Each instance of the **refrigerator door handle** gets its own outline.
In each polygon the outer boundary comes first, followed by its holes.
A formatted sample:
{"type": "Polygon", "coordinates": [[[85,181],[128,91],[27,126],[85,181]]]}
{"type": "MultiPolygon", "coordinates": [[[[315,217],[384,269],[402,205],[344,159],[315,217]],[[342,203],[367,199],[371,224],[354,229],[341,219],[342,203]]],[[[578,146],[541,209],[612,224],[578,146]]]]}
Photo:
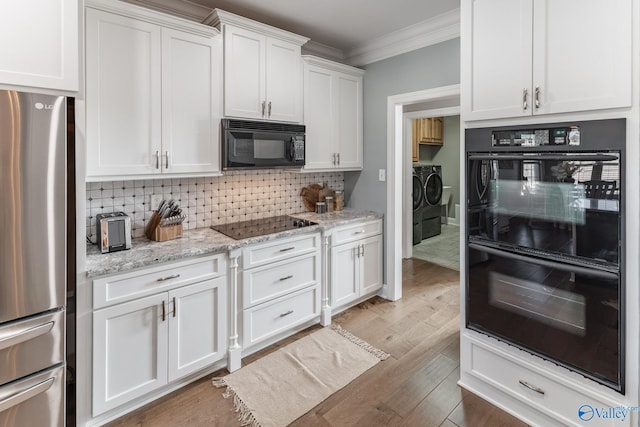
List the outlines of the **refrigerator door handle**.
{"type": "Polygon", "coordinates": [[[8,397],[0,401],[0,413],[23,402],[39,394],[46,392],[51,387],[54,382],[54,378],[49,378],[35,385],[23,390],[17,390],[13,393],[11,388],[7,388],[8,393],[12,393],[8,397]]]}
{"type": "Polygon", "coordinates": [[[54,325],[54,321],[50,322],[33,327],[24,329],[16,332],[14,330],[10,333],[3,334],[0,329],[0,350],[2,350],[32,339],[50,332],[54,325]]]}

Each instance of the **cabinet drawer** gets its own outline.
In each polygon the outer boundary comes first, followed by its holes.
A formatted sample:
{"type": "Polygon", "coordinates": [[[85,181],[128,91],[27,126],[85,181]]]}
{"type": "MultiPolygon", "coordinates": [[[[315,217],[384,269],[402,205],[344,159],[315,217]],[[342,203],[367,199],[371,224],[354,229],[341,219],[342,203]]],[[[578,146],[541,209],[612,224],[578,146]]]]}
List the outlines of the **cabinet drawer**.
{"type": "Polygon", "coordinates": [[[316,253],[291,260],[282,261],[243,271],[243,308],[248,308],[255,305],[303,288],[319,283],[320,271],[320,257],[316,253]]]}
{"type": "Polygon", "coordinates": [[[471,344],[471,373],[497,388],[525,402],[540,411],[559,420],[563,425],[572,426],[583,426],[588,417],[590,426],[606,427],[619,426],[628,426],[630,418],[628,412],[624,422],[620,419],[599,417],[595,411],[603,412],[620,406],[620,403],[595,398],[591,395],[582,392],[577,388],[562,384],[546,376],[532,370],[511,359],[495,353],[481,346],[471,344]],[[580,419],[578,413],[583,406],[584,418],[580,419]]]}
{"type": "Polygon", "coordinates": [[[243,322],[243,346],[248,347],[261,341],[319,316],[320,312],[320,284],[296,292],[271,302],[259,305],[244,311],[243,322]]]}
{"type": "Polygon", "coordinates": [[[382,220],[376,220],[369,222],[345,226],[336,229],[333,233],[332,244],[333,246],[361,239],[367,237],[382,233],[382,220]]]}
{"type": "Polygon", "coordinates": [[[299,255],[311,253],[320,249],[320,237],[319,233],[315,233],[284,239],[280,239],[250,246],[242,250],[243,269],[251,268],[269,263],[291,258],[299,255]]]}
{"type": "Polygon", "coordinates": [[[97,279],[93,281],[93,304],[95,309],[104,307],[175,288],[191,283],[219,276],[226,273],[226,254],[219,254],[208,258],[161,265],[161,266],[136,271],[97,279]]]}

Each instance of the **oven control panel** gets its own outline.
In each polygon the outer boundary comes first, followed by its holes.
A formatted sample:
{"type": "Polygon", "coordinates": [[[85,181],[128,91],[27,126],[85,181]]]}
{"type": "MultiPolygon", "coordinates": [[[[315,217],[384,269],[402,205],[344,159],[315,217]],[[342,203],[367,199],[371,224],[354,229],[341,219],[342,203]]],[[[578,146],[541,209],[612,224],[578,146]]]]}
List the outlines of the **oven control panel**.
{"type": "Polygon", "coordinates": [[[501,130],[492,132],[492,147],[512,146],[531,147],[556,146],[561,146],[565,145],[576,146],[580,146],[580,126],[572,126],[568,127],[562,127],[516,130],[501,130]]]}

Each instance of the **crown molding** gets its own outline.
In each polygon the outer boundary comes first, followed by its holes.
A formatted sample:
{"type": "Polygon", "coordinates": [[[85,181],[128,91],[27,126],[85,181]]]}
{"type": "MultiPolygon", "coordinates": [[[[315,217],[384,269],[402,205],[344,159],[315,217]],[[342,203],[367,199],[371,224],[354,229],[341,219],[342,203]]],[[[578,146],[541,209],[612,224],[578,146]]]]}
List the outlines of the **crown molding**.
{"type": "Polygon", "coordinates": [[[323,68],[340,72],[352,75],[358,77],[363,77],[365,70],[358,68],[345,64],[328,59],[316,56],[310,55],[302,55],[302,59],[304,63],[313,66],[318,66],[323,68]]]}
{"type": "Polygon", "coordinates": [[[106,0],[85,0],[85,6],[116,14],[122,14],[129,17],[174,29],[188,32],[206,37],[214,37],[220,33],[217,29],[184,18],[171,15],[157,10],[153,10],[143,6],[129,2],[106,0]]]}
{"type": "Polygon", "coordinates": [[[345,62],[344,53],[341,49],[336,48],[310,40],[302,46],[302,53],[321,57],[327,59],[340,62],[345,62]]]}
{"type": "Polygon", "coordinates": [[[452,39],[460,37],[460,9],[458,8],[427,20],[410,26],[375,39],[364,45],[354,48],[347,52],[346,62],[354,66],[362,66],[398,55],[452,39]]]}
{"type": "Polygon", "coordinates": [[[231,25],[253,31],[257,31],[265,35],[287,41],[301,46],[310,40],[309,38],[284,30],[256,21],[219,9],[214,9],[201,23],[217,28],[222,32],[223,25],[231,25]]]}
{"type": "Polygon", "coordinates": [[[177,0],[124,0],[122,1],[150,9],[165,13],[182,18],[200,23],[204,19],[210,14],[212,9],[192,2],[187,0],[175,1],[177,0]]]}

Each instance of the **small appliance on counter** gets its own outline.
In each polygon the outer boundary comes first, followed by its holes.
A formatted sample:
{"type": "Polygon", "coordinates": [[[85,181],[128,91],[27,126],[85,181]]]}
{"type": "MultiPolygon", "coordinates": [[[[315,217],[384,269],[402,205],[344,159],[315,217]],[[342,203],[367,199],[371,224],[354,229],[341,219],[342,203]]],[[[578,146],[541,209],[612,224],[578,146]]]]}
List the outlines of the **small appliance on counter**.
{"type": "Polygon", "coordinates": [[[129,249],[131,248],[131,220],[129,216],[123,212],[113,212],[111,213],[102,213],[96,215],[97,243],[102,254],[106,253],[129,249]]]}

